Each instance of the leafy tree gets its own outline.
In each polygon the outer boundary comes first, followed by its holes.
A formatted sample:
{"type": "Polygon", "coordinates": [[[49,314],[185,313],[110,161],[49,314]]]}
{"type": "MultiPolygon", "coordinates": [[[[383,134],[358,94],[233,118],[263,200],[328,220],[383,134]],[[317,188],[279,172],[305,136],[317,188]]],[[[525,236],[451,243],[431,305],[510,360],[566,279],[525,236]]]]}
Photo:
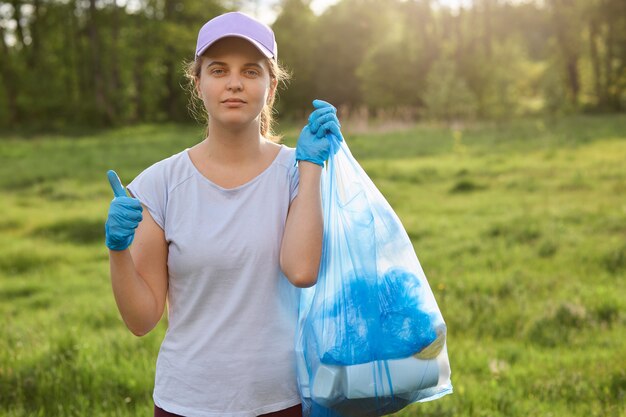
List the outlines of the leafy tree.
{"type": "Polygon", "coordinates": [[[595,100],[595,104],[599,109],[622,110],[626,109],[626,3],[619,0],[590,0],[584,4],[583,12],[589,29],[587,39],[589,54],[589,59],[592,75],[590,83],[595,100]]]}
{"type": "MultiPolygon", "coordinates": [[[[366,107],[372,112],[409,108],[414,115],[426,108],[432,117],[455,118],[459,117],[504,118],[539,109],[538,103],[544,103],[546,112],[578,111],[624,111],[626,104],[626,3],[622,0],[557,0],[521,2],[510,0],[475,0],[467,7],[454,11],[431,0],[340,0],[318,17],[310,9],[311,0],[280,0],[281,11],[273,26],[279,42],[279,58],[294,75],[289,88],[279,93],[280,116],[301,115],[309,111],[311,98],[320,97],[340,106],[366,107]]],[[[229,9],[260,7],[258,0],[141,0],[133,10],[112,0],[8,0],[0,5],[0,127],[65,128],[72,125],[107,126],[148,121],[189,121],[182,62],[192,60],[198,28],[210,18],[229,9]]]]}
{"type": "Polygon", "coordinates": [[[424,94],[424,99],[427,109],[427,113],[431,118],[445,120],[450,122],[459,119],[466,119],[474,117],[478,112],[478,104],[475,97],[462,78],[458,76],[456,67],[453,60],[444,56],[434,63],[427,77],[427,88],[424,94]]]}
{"type": "Polygon", "coordinates": [[[552,116],[567,112],[571,112],[573,108],[571,101],[568,97],[567,91],[565,87],[566,83],[563,72],[561,71],[562,65],[557,56],[549,60],[542,75],[541,82],[541,87],[544,105],[544,109],[548,115],[552,116]]]}
{"type": "Polygon", "coordinates": [[[399,4],[387,13],[389,31],[375,42],[365,55],[363,60],[357,71],[364,102],[371,108],[379,108],[410,107],[416,109],[423,106],[423,93],[426,87],[426,77],[437,55],[438,43],[436,36],[436,26],[428,1],[412,1],[399,4]]]}
{"type": "Polygon", "coordinates": [[[581,53],[581,46],[580,37],[578,29],[581,25],[580,7],[577,0],[550,0],[549,2],[554,30],[554,35],[557,40],[561,64],[565,74],[566,85],[570,103],[574,106],[578,105],[581,86],[580,84],[579,61],[581,53]]]}
{"type": "Polygon", "coordinates": [[[287,89],[279,92],[277,103],[281,114],[302,116],[311,109],[311,101],[318,96],[315,87],[315,76],[318,65],[323,65],[325,60],[318,58],[314,33],[315,16],[311,9],[309,0],[283,0],[281,12],[272,26],[275,33],[279,47],[279,61],[290,71],[292,78],[287,89]]]}
{"type": "Polygon", "coordinates": [[[344,0],[328,8],[318,19],[315,30],[315,38],[317,42],[317,53],[313,62],[315,70],[316,91],[320,97],[325,98],[338,105],[357,106],[363,103],[359,79],[355,75],[369,48],[389,30],[385,16],[388,10],[398,3],[394,0],[344,0]]]}

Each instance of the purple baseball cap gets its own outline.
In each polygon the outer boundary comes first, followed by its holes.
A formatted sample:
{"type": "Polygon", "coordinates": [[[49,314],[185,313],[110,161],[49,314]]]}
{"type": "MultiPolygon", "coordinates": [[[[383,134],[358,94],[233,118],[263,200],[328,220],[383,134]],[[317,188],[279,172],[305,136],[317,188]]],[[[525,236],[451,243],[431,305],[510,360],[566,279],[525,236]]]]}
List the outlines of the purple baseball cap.
{"type": "Polygon", "coordinates": [[[218,16],[208,21],[200,30],[198,35],[195,59],[199,57],[214,43],[220,39],[231,36],[239,37],[247,40],[255,46],[268,58],[273,59],[277,59],[277,46],[274,34],[270,27],[255,19],[241,12],[230,12],[218,16]]]}

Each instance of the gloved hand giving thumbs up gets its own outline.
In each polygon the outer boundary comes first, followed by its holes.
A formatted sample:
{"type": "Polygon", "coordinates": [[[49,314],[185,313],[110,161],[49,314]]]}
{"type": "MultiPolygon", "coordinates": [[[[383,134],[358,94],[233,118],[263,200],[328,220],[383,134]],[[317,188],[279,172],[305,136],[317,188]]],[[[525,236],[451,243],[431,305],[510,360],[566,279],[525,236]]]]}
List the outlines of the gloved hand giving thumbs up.
{"type": "Polygon", "coordinates": [[[109,249],[117,251],[122,251],[129,247],[134,238],[135,230],[143,218],[142,214],[143,208],[138,199],[127,196],[126,192],[117,174],[110,169],[107,173],[108,179],[114,193],[114,198],[111,202],[106,223],[105,222],[106,244],[109,249]]]}

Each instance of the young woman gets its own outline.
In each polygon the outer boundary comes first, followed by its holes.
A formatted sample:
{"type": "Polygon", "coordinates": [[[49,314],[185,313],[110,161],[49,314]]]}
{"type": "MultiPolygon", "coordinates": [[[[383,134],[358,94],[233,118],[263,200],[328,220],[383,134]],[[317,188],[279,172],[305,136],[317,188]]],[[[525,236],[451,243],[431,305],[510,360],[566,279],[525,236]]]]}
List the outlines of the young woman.
{"type": "Polygon", "coordinates": [[[321,254],[323,223],[320,192],[320,171],[329,154],[331,135],[341,139],[336,109],[318,99],[294,149],[276,143],[271,131],[272,106],[282,72],[277,61],[277,48],[271,28],[241,13],[227,13],[208,21],[199,32],[195,61],[189,68],[195,91],[208,115],[207,137],[201,142],[147,168],[128,185],[129,198],[114,171],[108,173],[114,193],[105,227],[114,295],[123,320],[134,335],[145,335],[161,320],[167,299],[169,325],[157,359],[154,394],[155,416],[249,417],[261,415],[298,416],[302,413],[296,379],[294,341],[297,317],[298,287],[312,286],[316,282],[321,254]]]}

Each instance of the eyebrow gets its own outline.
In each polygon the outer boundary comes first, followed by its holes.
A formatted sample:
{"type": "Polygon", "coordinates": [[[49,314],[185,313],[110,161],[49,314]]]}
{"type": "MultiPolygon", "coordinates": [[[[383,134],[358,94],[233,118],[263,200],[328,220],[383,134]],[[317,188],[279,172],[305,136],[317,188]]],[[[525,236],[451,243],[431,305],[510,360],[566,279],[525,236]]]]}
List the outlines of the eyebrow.
{"type": "MultiPolygon", "coordinates": [[[[223,66],[228,66],[228,64],[224,62],[217,61],[213,61],[206,66],[209,67],[216,65],[223,66]]],[[[256,63],[247,63],[243,65],[245,66],[243,67],[253,67],[263,70],[263,67],[260,65],[256,63]]]]}

